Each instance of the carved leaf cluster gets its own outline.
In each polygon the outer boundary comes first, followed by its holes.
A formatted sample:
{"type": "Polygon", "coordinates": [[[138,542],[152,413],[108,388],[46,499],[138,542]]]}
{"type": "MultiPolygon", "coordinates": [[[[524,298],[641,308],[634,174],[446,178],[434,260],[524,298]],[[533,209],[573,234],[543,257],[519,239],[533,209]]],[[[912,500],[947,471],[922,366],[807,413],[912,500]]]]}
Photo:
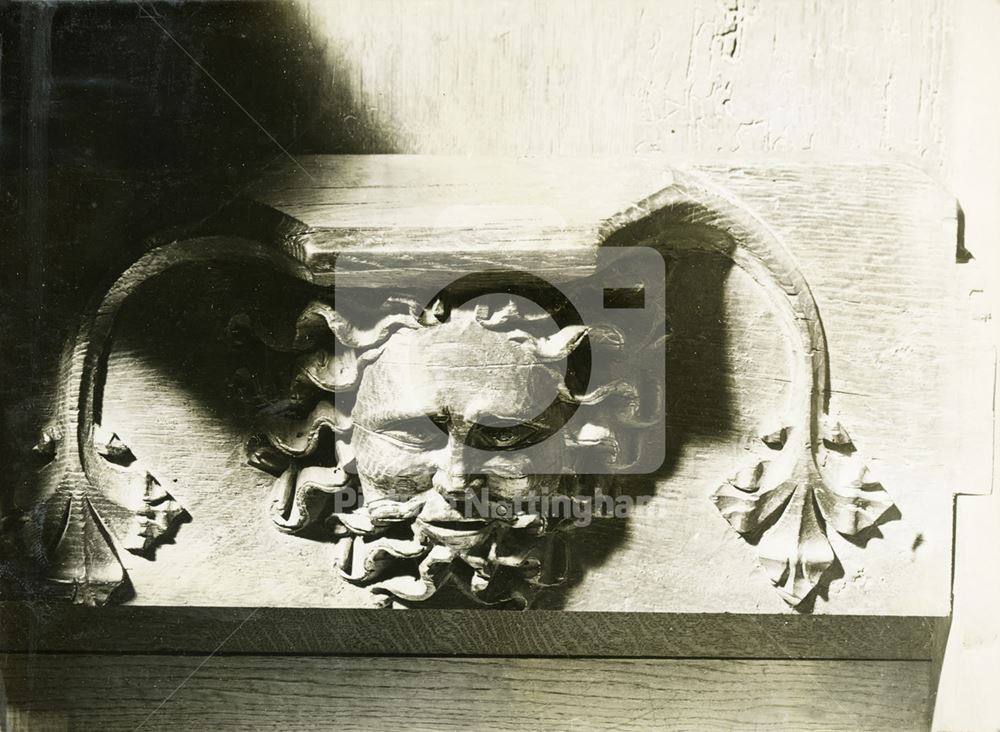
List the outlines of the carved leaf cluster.
{"type": "Polygon", "coordinates": [[[843,426],[827,418],[819,424],[819,439],[816,444],[799,436],[792,427],[761,437],[761,445],[771,454],[755,460],[720,487],[713,496],[714,503],[734,529],[756,546],[761,565],[784,599],[793,606],[803,605],[812,597],[837,566],[838,560],[828,537],[828,527],[853,540],[863,540],[893,508],[892,500],[881,484],[873,478],[843,426]]]}

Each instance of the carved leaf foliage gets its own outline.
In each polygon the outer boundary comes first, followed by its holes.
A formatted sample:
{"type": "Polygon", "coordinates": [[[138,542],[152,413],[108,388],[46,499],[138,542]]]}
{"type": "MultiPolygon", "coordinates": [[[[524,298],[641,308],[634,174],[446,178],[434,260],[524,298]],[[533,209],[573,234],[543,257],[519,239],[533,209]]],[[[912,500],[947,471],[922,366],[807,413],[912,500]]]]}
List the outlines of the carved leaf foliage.
{"type": "Polygon", "coordinates": [[[42,468],[41,479],[51,487],[51,495],[46,502],[41,529],[41,542],[45,544],[45,537],[54,537],[49,544],[38,548],[46,568],[45,576],[51,582],[64,588],[68,597],[77,604],[102,605],[128,587],[128,579],[113,537],[117,533],[121,546],[134,554],[150,557],[157,545],[169,538],[186,511],[150,472],[144,469],[130,449],[115,435],[96,426],[91,432],[89,447],[96,461],[89,472],[78,465],[78,453],[65,445],[62,435],[66,430],[47,428],[37,450],[52,460],[42,468]],[[110,527],[105,511],[116,518],[114,530],[110,527]],[[117,520],[120,515],[132,516],[128,521],[117,520]]]}
{"type": "Polygon", "coordinates": [[[857,538],[876,527],[893,507],[893,502],[881,484],[873,478],[843,426],[825,417],[820,423],[819,439],[815,445],[806,440],[795,440],[795,430],[789,427],[764,435],[760,443],[774,456],[770,459],[756,459],[716,490],[713,501],[724,517],[737,532],[756,545],[758,557],[770,580],[789,604],[799,606],[813,596],[838,560],[827,535],[827,526],[848,537],[857,538]]]}
{"type": "Polygon", "coordinates": [[[127,582],[125,571],[116,552],[107,527],[88,496],[77,493],[69,496],[61,495],[53,499],[54,507],[64,516],[57,543],[49,558],[48,579],[66,587],[68,596],[75,604],[102,605],[127,582]]]}

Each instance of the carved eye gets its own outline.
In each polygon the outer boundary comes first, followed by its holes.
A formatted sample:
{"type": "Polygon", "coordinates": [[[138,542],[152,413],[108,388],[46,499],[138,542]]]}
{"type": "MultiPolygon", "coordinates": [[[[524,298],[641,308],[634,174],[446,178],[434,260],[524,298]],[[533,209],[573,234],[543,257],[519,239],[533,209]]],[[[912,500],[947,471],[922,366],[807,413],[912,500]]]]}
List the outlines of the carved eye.
{"type": "Polygon", "coordinates": [[[538,442],[546,436],[546,432],[541,427],[528,423],[512,421],[489,425],[477,424],[469,431],[468,442],[470,446],[480,449],[491,450],[511,450],[522,449],[538,442]]]}
{"type": "Polygon", "coordinates": [[[378,434],[406,445],[428,449],[447,443],[447,434],[438,427],[430,420],[426,418],[415,418],[391,423],[376,430],[378,434]]]}

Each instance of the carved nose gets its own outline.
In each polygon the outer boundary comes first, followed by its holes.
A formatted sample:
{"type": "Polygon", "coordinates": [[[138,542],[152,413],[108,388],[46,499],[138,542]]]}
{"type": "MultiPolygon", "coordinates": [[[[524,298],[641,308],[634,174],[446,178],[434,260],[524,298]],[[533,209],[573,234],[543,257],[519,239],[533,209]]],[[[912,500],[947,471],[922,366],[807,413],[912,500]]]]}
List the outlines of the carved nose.
{"type": "Polygon", "coordinates": [[[432,485],[442,494],[457,496],[463,496],[467,491],[467,477],[463,474],[455,474],[445,470],[439,469],[434,475],[432,481],[432,485]]]}
{"type": "Polygon", "coordinates": [[[471,476],[469,467],[466,462],[463,445],[451,436],[438,467],[432,479],[432,484],[441,494],[464,495],[468,490],[471,476]]]}

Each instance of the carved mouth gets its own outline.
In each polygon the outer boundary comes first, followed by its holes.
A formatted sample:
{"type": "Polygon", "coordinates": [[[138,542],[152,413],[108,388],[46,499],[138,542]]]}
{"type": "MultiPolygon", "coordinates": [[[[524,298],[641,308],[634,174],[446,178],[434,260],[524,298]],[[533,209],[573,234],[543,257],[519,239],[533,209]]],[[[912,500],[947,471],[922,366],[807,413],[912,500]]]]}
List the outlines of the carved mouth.
{"type": "Polygon", "coordinates": [[[423,532],[435,538],[436,541],[452,544],[458,542],[467,548],[474,546],[492,534],[493,522],[479,519],[428,521],[421,519],[417,519],[417,524],[422,526],[423,532]]]}
{"type": "Polygon", "coordinates": [[[462,520],[434,521],[424,522],[434,527],[454,531],[479,531],[488,528],[492,522],[480,519],[463,519],[462,520]]]}

